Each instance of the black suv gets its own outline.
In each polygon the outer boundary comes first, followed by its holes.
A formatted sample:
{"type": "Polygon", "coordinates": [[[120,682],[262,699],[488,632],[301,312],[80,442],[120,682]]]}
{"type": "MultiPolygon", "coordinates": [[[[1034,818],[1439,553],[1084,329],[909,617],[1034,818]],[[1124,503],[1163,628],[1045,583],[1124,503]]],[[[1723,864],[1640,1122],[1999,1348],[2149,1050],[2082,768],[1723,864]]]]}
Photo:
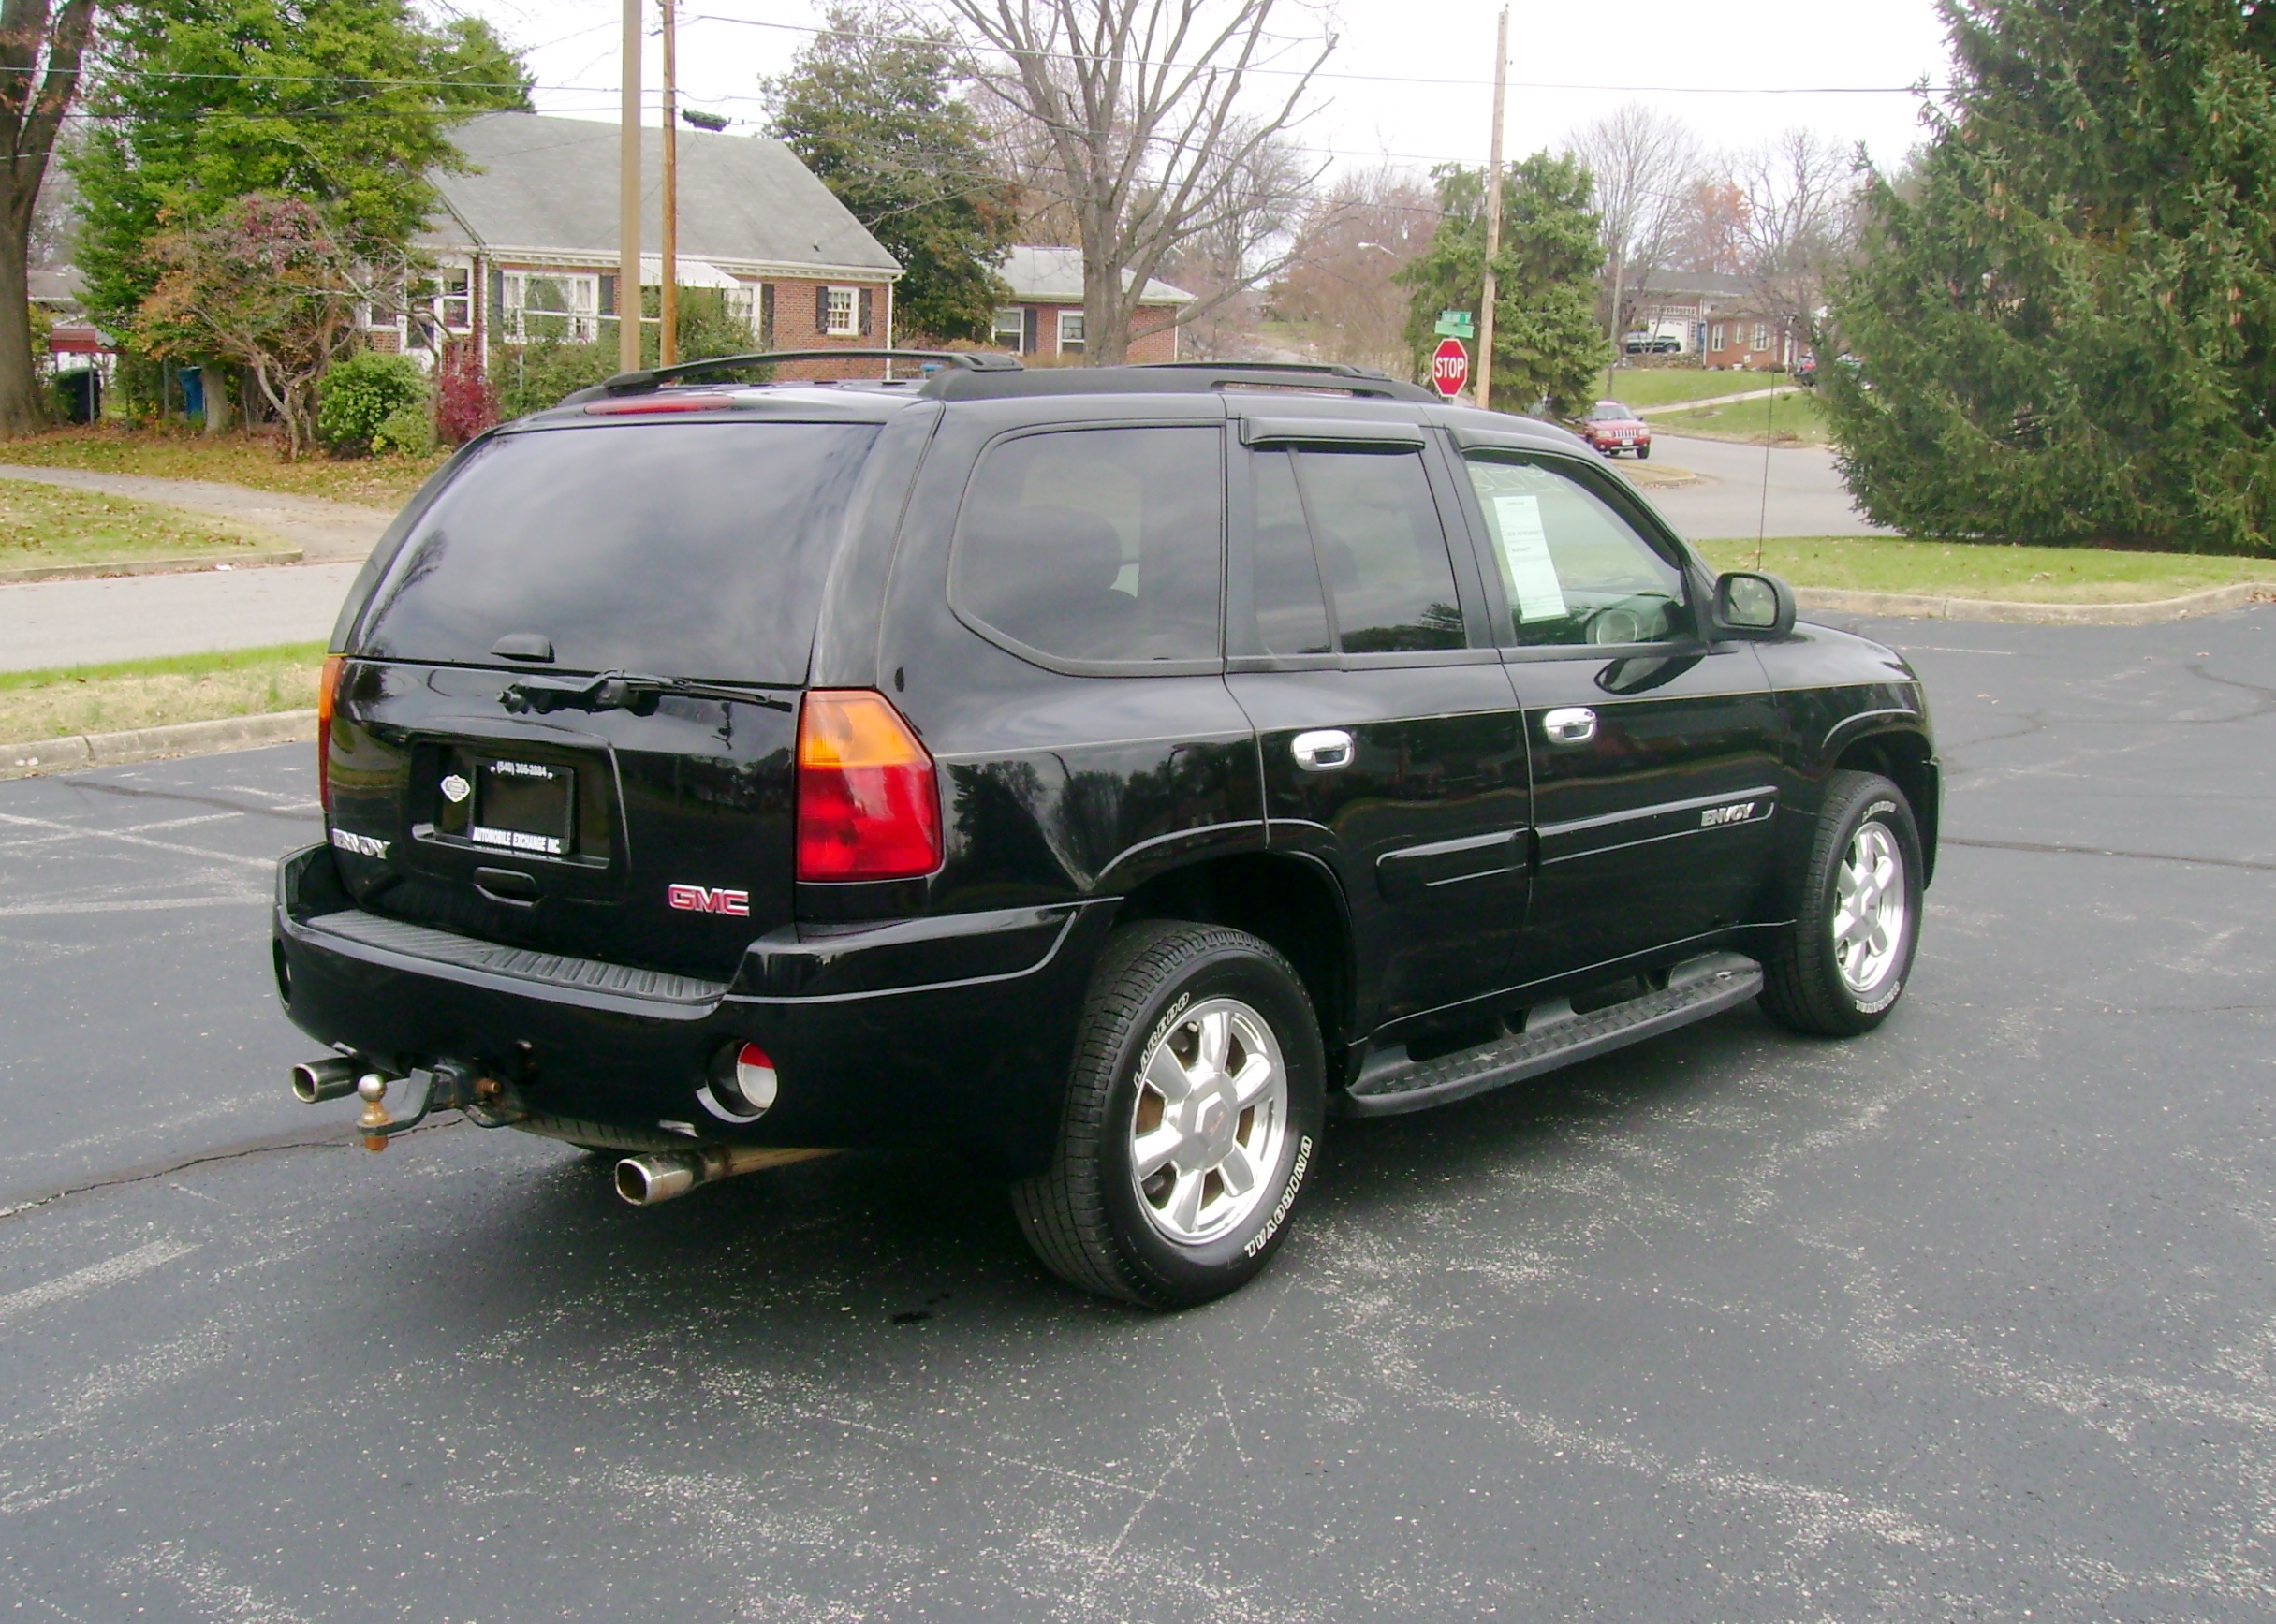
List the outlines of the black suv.
{"type": "Polygon", "coordinates": [[[1399,1113],[1472,1095],[1759,999],[1775,1020],[1808,1033],[1857,1034],[1883,1019],[1907,978],[1933,852],[1940,780],[1920,682],[1888,649],[1795,621],[1792,593],[1772,577],[1715,574],[1577,437],[1349,368],[1162,366],[1025,372],[997,358],[929,356],[908,382],[742,385],[700,381],[781,356],[626,375],[469,445],[412,500],[369,561],[341,616],[327,669],[319,760],[330,841],[284,859],[274,922],[275,976],[290,1018],[338,1053],[296,1070],[303,1099],[360,1095],[373,1148],[439,1108],[620,1154],[618,1188],[639,1203],[828,1147],[923,1146],[956,1149],[1006,1178],[1035,1250],[1072,1283],[1157,1307],[1205,1300],[1261,1268],[1297,1202],[1328,1114],[1399,1113]]]}

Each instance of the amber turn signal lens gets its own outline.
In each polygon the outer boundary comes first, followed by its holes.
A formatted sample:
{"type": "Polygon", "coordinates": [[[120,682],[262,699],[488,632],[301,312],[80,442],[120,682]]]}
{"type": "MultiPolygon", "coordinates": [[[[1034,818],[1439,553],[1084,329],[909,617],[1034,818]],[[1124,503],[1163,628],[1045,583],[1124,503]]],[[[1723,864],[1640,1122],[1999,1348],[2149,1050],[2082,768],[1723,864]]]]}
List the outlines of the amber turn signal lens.
{"type": "Polygon", "coordinates": [[[330,812],[329,764],[331,725],[335,709],[336,692],[344,661],[344,655],[333,653],[327,656],[321,666],[316,703],[319,803],[328,815],[330,812]]]}

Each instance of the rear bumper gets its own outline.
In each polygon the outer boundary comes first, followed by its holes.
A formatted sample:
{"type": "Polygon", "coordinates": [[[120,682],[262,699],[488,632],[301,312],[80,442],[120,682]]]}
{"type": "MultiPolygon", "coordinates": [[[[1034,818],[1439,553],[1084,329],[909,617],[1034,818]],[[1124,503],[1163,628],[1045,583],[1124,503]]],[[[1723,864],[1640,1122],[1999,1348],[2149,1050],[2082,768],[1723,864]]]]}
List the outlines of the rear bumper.
{"type": "Polygon", "coordinates": [[[1109,921],[1110,905],[1062,904],[862,927],[787,928],[753,944],[731,984],[531,953],[358,911],[341,887],[327,846],[290,854],[280,865],[273,937],[280,995],[293,1022],[319,1042],[345,1046],[404,1072],[453,1059],[510,1083],[527,1109],[635,1130],[684,1122],[704,1138],[801,1146],[932,1145],[961,1149],[1019,1174],[1048,1157],[1082,992],[1109,921]],[[697,1092],[708,1064],[723,1046],[748,1042],[767,1050],[782,1081],[779,1102],[757,1124],[735,1125],[709,1112],[697,1092]]]}

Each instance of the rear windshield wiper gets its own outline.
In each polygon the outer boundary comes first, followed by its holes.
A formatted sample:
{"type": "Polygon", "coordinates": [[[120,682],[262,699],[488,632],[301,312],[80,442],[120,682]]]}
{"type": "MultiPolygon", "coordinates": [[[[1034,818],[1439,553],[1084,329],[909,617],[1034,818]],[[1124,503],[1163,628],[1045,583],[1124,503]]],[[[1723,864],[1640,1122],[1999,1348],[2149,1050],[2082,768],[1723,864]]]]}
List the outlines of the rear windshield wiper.
{"type": "Polygon", "coordinates": [[[652,713],[659,697],[666,695],[748,703],[787,712],[796,709],[792,701],[737,686],[613,670],[582,680],[536,676],[517,679],[502,692],[501,702],[508,712],[545,714],[559,710],[578,710],[592,712],[621,709],[640,715],[652,713]]]}

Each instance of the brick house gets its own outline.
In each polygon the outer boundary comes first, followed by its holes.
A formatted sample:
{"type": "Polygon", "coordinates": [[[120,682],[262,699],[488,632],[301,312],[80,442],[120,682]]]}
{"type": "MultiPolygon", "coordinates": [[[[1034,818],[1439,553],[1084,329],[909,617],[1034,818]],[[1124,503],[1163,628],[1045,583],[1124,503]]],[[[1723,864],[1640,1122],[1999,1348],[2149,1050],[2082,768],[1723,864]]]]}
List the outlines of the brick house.
{"type": "MultiPolygon", "coordinates": [[[[1042,245],[1012,246],[999,273],[1012,288],[1014,301],[997,310],[993,334],[994,346],[1028,358],[1079,363],[1084,354],[1083,259],[1079,248],[1042,245]]],[[[1127,358],[1130,362],[1165,362],[1178,359],[1180,316],[1197,297],[1157,279],[1149,280],[1134,317],[1127,358]]],[[[1129,286],[1130,272],[1124,271],[1124,286],[1129,286]]]]}
{"type": "MultiPolygon", "coordinates": [[[[474,168],[431,176],[442,204],[416,243],[433,263],[429,291],[404,313],[370,323],[374,345],[430,358],[448,343],[472,341],[482,354],[543,336],[586,341],[614,338],[618,315],[618,125],[503,111],[468,120],[451,137],[474,168]]],[[[678,137],[679,201],[676,280],[683,288],[717,288],[750,325],[753,349],[876,348],[890,345],[898,263],[784,144],[770,139],[683,130],[678,137]]],[[[661,131],[644,129],[643,285],[659,285],[661,131]]],[[[882,362],[802,364],[797,371],[814,376],[876,377],[882,362]]]]}
{"type": "Polygon", "coordinates": [[[1777,317],[1762,311],[1754,283],[1743,277],[1662,271],[1634,298],[1630,329],[1656,332],[1675,329],[1682,338],[1681,354],[1696,356],[1709,370],[1754,370],[1790,369],[1801,359],[1806,344],[1777,317]]]}

